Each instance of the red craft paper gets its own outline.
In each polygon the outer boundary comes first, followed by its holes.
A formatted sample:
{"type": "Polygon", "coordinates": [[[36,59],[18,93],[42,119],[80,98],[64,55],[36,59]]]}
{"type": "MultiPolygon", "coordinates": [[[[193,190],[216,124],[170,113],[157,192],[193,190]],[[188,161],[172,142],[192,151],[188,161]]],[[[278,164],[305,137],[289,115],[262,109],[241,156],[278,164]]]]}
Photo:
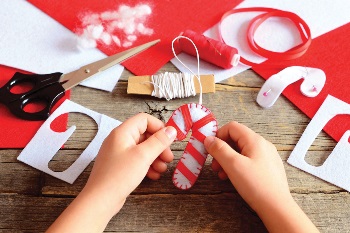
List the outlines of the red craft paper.
{"type": "MultiPolygon", "coordinates": [[[[292,66],[302,66],[318,68],[322,69],[326,75],[326,83],[320,94],[316,97],[312,98],[305,97],[300,91],[300,81],[289,86],[281,93],[288,98],[293,103],[305,113],[308,117],[312,118],[320,107],[327,96],[329,94],[341,100],[350,104],[350,41],[348,37],[350,29],[350,23],[345,25],[314,39],[313,40],[307,52],[302,57],[288,61],[283,61],[276,63],[279,66],[273,66],[265,65],[268,61],[252,68],[265,79],[287,67],[292,66]]],[[[350,115],[339,115],[332,119],[324,128],[325,132],[327,133],[338,142],[345,131],[350,129],[350,115]]]]}
{"type": "MultiPolygon", "coordinates": [[[[183,31],[189,29],[201,33],[219,22],[220,18],[226,11],[232,9],[243,0],[227,0],[218,2],[210,0],[179,0],[175,1],[149,0],[146,2],[142,2],[135,0],[59,0],[61,1],[51,0],[46,1],[40,0],[28,0],[30,2],[69,29],[74,32],[82,28],[80,20],[80,16],[90,13],[101,13],[107,11],[117,10],[120,5],[125,5],[133,7],[141,3],[149,5],[152,9],[152,13],[147,19],[144,25],[155,30],[152,36],[139,36],[137,42],[132,46],[136,46],[156,39],[161,39],[161,42],[149,49],[123,63],[126,68],[137,75],[150,75],[155,73],[166,63],[174,57],[171,48],[171,41],[183,31]]],[[[99,45],[98,48],[109,56],[126,49],[115,46],[105,46],[99,45]]]]}
{"type": "MultiPolygon", "coordinates": [[[[24,148],[29,142],[38,130],[44,121],[31,121],[23,120],[14,116],[7,108],[4,104],[0,104],[0,127],[1,131],[0,138],[0,148],[24,148]]],[[[15,72],[29,73],[23,71],[8,67],[0,65],[0,88],[10,79],[11,79],[15,72]]],[[[65,131],[68,119],[68,115],[57,118],[54,122],[54,130],[60,132],[65,131]]],[[[55,104],[53,111],[66,99],[70,96],[69,90],[65,95],[59,102],[55,104]]]]}

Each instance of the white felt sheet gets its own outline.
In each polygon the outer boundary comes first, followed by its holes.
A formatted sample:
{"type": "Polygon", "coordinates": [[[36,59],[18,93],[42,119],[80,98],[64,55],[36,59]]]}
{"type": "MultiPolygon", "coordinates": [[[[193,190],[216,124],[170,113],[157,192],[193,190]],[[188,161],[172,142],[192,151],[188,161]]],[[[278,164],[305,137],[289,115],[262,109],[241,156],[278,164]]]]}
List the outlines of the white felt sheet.
{"type": "Polygon", "coordinates": [[[337,115],[342,114],[350,115],[350,104],[344,102],[330,95],[329,94],[309,124],[306,128],[299,141],[295,147],[287,161],[290,164],[300,169],[316,176],[350,192],[350,145],[349,141],[350,133],[350,128],[345,132],[331,153],[323,164],[317,167],[309,164],[305,161],[305,157],[308,150],[324,126],[333,118],[337,115]]]}
{"type": "MultiPolygon", "coordinates": [[[[315,38],[347,23],[350,22],[350,1],[346,0],[331,1],[325,0],[310,0],[304,1],[286,0],[282,1],[268,0],[245,0],[235,8],[258,7],[267,7],[279,9],[296,13],[309,25],[311,32],[312,38],[315,38]]],[[[288,20],[280,18],[270,18],[260,26],[255,35],[256,41],[264,48],[274,51],[285,51],[300,43],[299,33],[293,24],[288,20]]],[[[241,56],[251,61],[258,63],[265,61],[265,59],[253,53],[249,47],[246,38],[246,33],[249,21],[260,12],[252,13],[241,13],[232,15],[225,19],[222,25],[222,36],[229,45],[237,48],[241,56]]],[[[201,60],[200,67],[200,74],[214,74],[216,83],[233,76],[246,70],[251,67],[241,64],[236,67],[226,70],[201,60]]],[[[196,58],[182,52],[178,57],[194,72],[197,68],[196,58]]],[[[214,39],[219,39],[218,32],[218,25],[216,25],[208,30],[203,34],[214,39]]],[[[174,57],[171,61],[181,72],[188,72],[174,57]]]]}
{"type": "Polygon", "coordinates": [[[33,138],[23,150],[17,159],[35,168],[62,180],[72,184],[83,171],[96,156],[104,140],[114,128],[121,124],[121,122],[109,117],[86,108],[69,100],[65,100],[43,124],[33,138]],[[59,172],[52,171],[48,166],[50,161],[61,147],[69,138],[75,130],[77,126],[73,126],[64,132],[56,132],[51,130],[50,126],[53,120],[61,115],[70,112],[76,112],[83,113],[94,119],[98,126],[97,134],[75,162],[68,168],[65,171],[59,172]]]}
{"type": "MultiPolygon", "coordinates": [[[[106,55],[96,48],[82,51],[77,49],[77,36],[72,32],[31,4],[24,0],[2,0],[0,10],[0,64],[39,74],[43,74],[57,72],[67,73],[75,70],[83,66],[106,57],[106,55]]],[[[88,79],[80,84],[82,85],[107,91],[112,91],[119,79],[124,67],[120,65],[116,65],[109,69],[88,79]]]]}

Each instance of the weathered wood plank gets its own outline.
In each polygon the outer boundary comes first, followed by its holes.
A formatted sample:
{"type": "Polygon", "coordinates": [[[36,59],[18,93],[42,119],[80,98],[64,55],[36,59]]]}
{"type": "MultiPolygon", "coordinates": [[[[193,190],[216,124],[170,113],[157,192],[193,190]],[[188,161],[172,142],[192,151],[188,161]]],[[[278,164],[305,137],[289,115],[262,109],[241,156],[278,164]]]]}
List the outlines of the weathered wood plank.
{"type": "MultiPolygon", "coordinates": [[[[186,194],[178,195],[164,194],[142,195],[131,195],[120,213],[114,217],[106,228],[106,232],[265,232],[265,228],[260,220],[256,215],[245,203],[238,194],[223,193],[212,195],[190,195],[186,194]]],[[[73,199],[69,198],[25,197],[18,195],[0,195],[0,203],[2,210],[0,214],[0,232],[43,232],[73,199]]],[[[346,232],[350,227],[349,217],[350,197],[349,193],[330,194],[312,193],[310,194],[293,194],[295,199],[319,229],[323,232],[346,232]]]]}

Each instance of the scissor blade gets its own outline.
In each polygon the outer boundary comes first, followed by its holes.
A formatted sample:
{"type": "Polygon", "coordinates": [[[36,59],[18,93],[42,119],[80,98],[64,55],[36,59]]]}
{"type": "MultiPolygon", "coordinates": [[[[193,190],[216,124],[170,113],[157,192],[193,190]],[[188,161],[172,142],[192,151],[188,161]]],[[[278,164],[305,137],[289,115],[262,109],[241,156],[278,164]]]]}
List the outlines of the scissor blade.
{"type": "Polygon", "coordinates": [[[86,65],[75,71],[63,75],[59,82],[66,82],[61,85],[66,89],[64,90],[68,90],[77,85],[84,80],[92,76],[113,66],[126,60],[139,53],[160,42],[160,39],[158,39],[136,47],[127,50],[114,55],[110,56],[98,61],[86,65]]]}

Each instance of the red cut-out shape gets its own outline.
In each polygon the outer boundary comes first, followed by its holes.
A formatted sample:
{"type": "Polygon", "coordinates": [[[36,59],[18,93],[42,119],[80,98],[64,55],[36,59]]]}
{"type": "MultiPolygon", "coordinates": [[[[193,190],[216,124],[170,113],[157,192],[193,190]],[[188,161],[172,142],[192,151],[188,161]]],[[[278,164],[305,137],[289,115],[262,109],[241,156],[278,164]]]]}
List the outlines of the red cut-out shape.
{"type": "Polygon", "coordinates": [[[66,130],[66,128],[62,128],[61,122],[67,122],[68,120],[68,113],[64,113],[66,114],[62,114],[54,119],[51,123],[50,125],[50,129],[56,132],[65,132],[66,130]]]}
{"type": "Polygon", "coordinates": [[[173,177],[173,184],[180,189],[185,190],[191,188],[196,181],[204,165],[208,154],[203,144],[204,140],[207,136],[215,136],[217,129],[217,122],[210,110],[199,104],[192,103],[183,105],[176,110],[174,112],[166,125],[169,126],[173,126],[177,131],[177,140],[184,140],[191,129],[192,130],[192,134],[182,156],[175,169],[173,177]]]}

